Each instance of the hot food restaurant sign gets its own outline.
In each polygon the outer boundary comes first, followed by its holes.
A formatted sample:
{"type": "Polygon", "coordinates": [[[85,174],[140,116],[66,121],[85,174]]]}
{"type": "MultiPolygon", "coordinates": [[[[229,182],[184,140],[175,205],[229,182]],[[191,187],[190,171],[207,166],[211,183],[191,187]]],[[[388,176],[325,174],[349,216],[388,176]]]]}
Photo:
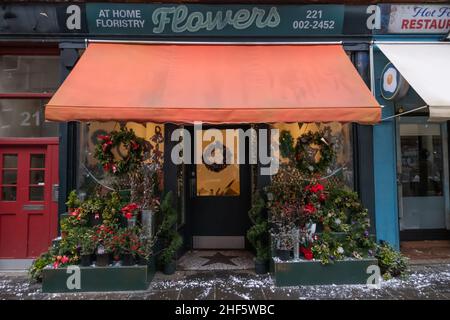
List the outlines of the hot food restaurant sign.
{"type": "Polygon", "coordinates": [[[411,34],[426,34],[447,33],[450,29],[450,4],[446,5],[439,5],[425,4],[421,5],[417,4],[415,5],[389,5],[389,15],[387,15],[382,28],[381,33],[400,34],[406,33],[411,34]]]}
{"type": "Polygon", "coordinates": [[[335,4],[313,5],[237,5],[174,4],[98,3],[9,3],[0,6],[0,36],[19,35],[47,35],[59,37],[115,36],[152,37],[172,37],[176,36],[209,37],[290,37],[363,35],[368,36],[374,34],[431,33],[440,34],[450,31],[450,5],[396,5],[392,4],[368,5],[343,5],[335,4]]]}

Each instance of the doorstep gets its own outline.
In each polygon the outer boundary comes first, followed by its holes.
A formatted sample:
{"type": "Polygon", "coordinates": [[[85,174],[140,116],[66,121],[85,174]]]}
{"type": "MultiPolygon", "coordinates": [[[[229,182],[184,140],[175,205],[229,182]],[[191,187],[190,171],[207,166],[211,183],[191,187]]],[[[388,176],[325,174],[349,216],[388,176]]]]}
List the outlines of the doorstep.
{"type": "Polygon", "coordinates": [[[27,272],[30,266],[32,265],[33,259],[0,259],[0,270],[3,272],[27,272]]]}

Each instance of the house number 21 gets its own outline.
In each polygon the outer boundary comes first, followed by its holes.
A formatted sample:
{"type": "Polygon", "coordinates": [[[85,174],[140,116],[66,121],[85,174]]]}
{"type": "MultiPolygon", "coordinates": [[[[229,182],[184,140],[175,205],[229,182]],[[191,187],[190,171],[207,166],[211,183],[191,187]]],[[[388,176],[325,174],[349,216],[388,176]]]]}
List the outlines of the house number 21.
{"type": "Polygon", "coordinates": [[[40,122],[40,113],[41,112],[37,111],[33,113],[29,112],[23,112],[20,114],[22,118],[22,120],[20,124],[20,126],[28,127],[29,126],[39,126],[40,122]]]}

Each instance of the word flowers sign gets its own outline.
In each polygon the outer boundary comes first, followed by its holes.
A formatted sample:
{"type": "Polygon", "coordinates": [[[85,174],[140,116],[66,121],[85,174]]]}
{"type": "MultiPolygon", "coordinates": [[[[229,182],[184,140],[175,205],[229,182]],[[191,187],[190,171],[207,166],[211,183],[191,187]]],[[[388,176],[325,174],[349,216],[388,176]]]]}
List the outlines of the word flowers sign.
{"type": "Polygon", "coordinates": [[[292,36],[302,34],[341,34],[343,29],[344,11],[344,6],[340,5],[271,6],[267,5],[250,6],[246,5],[229,5],[225,6],[209,5],[188,5],[120,4],[95,3],[86,5],[88,26],[91,33],[100,34],[170,35],[191,35],[202,36],[213,35],[230,36],[238,34],[251,36],[260,35],[292,36]]]}

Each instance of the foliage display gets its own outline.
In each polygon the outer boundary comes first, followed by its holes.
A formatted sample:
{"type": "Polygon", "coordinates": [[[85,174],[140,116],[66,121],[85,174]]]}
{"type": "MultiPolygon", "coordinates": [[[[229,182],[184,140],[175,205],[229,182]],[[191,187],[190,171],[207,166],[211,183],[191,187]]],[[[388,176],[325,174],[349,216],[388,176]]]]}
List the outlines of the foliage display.
{"type": "MultiPolygon", "coordinates": [[[[118,180],[125,176],[131,181],[133,195],[136,202],[132,202],[128,199],[129,192],[111,190],[100,184],[96,192],[82,201],[73,190],[67,198],[68,215],[60,220],[61,232],[61,237],[55,241],[48,251],[35,260],[30,270],[30,276],[36,280],[40,280],[43,268],[58,268],[71,264],[77,264],[82,261],[81,256],[86,257],[94,254],[98,257],[108,255],[116,260],[116,264],[121,264],[120,257],[127,254],[127,263],[130,263],[130,256],[138,261],[147,260],[153,253],[153,249],[158,233],[151,235],[148,229],[143,227],[140,220],[142,208],[147,208],[151,207],[156,215],[159,211],[159,197],[161,190],[159,181],[161,166],[161,153],[157,146],[153,146],[142,138],[137,137],[133,131],[123,127],[118,131],[114,131],[107,135],[99,136],[99,142],[96,146],[95,156],[109,175],[114,179],[118,180]],[[142,173],[144,169],[150,178],[152,188],[150,193],[143,194],[148,184],[142,173]],[[117,157],[118,150],[125,148],[125,157],[117,157]],[[135,176],[143,179],[133,180],[135,176]]],[[[160,129],[151,140],[158,145],[163,141],[160,129]]]]}
{"type": "Polygon", "coordinates": [[[163,199],[161,203],[160,211],[162,219],[159,232],[159,237],[161,241],[163,248],[159,256],[159,262],[163,265],[167,265],[175,260],[177,251],[181,248],[182,244],[182,239],[176,229],[177,217],[177,213],[172,204],[173,199],[172,192],[168,192],[163,199]]]}
{"type": "Polygon", "coordinates": [[[132,129],[127,129],[126,127],[122,127],[119,131],[113,131],[106,135],[98,135],[98,142],[95,148],[95,156],[96,158],[102,166],[105,172],[111,173],[116,175],[128,173],[136,168],[144,159],[144,153],[146,149],[146,144],[145,140],[137,136],[132,129]],[[113,154],[113,150],[119,148],[124,148],[126,151],[124,157],[119,158],[113,154]]]}
{"type": "Polygon", "coordinates": [[[259,192],[255,193],[252,207],[249,211],[249,217],[253,224],[250,228],[247,233],[247,237],[249,241],[256,250],[256,260],[260,262],[264,262],[270,260],[269,226],[267,218],[264,213],[265,207],[265,203],[259,192]]]}
{"type": "Polygon", "coordinates": [[[307,260],[316,259],[327,265],[346,258],[360,259],[366,257],[377,257],[380,267],[385,277],[402,275],[407,267],[406,259],[399,253],[386,244],[378,245],[370,233],[370,221],[367,210],[362,205],[356,193],[349,189],[336,179],[323,178],[319,174],[324,174],[335,156],[332,146],[324,138],[321,132],[313,133],[309,132],[299,137],[295,143],[288,131],[283,131],[280,136],[280,153],[290,161],[281,165],[279,170],[265,190],[268,199],[266,206],[269,211],[270,232],[273,244],[277,250],[299,250],[298,255],[307,260]],[[318,150],[310,151],[311,145],[319,146],[318,150]],[[320,153],[319,159],[315,156],[320,153]]]}

